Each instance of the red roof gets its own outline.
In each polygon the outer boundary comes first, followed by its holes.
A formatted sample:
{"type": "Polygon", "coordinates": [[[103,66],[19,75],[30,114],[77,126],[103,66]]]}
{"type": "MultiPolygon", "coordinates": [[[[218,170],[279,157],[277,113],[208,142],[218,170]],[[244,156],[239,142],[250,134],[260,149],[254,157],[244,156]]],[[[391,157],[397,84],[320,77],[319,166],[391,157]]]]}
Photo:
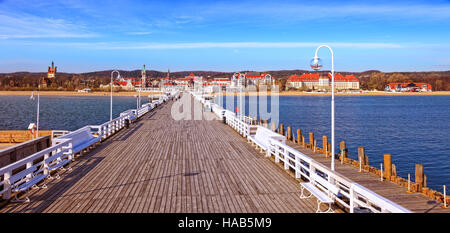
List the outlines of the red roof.
{"type": "Polygon", "coordinates": [[[196,76],[192,73],[188,76],[190,77],[194,77],[196,76]]]}
{"type": "Polygon", "coordinates": [[[227,82],[231,80],[228,78],[214,78],[214,81],[223,81],[227,82]]]}

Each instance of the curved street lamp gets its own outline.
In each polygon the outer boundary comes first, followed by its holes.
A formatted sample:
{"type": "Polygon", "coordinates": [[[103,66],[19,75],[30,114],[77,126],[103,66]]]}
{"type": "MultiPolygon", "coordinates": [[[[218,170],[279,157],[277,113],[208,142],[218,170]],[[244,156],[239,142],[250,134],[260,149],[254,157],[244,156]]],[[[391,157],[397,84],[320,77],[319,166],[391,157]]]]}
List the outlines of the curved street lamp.
{"type": "Polygon", "coordinates": [[[331,147],[332,153],[331,168],[334,172],[335,168],[335,109],[334,98],[335,100],[334,94],[335,90],[334,77],[335,79],[334,72],[334,54],[332,48],[327,45],[320,45],[316,50],[314,58],[311,61],[311,68],[317,71],[321,69],[323,65],[322,66],[321,60],[317,55],[320,48],[324,47],[328,48],[331,53],[331,61],[332,89],[331,111],[331,147]]]}
{"type": "Polygon", "coordinates": [[[112,121],[112,104],[113,88],[113,76],[114,72],[117,72],[118,75],[117,78],[120,78],[120,74],[119,71],[115,70],[114,69],[111,73],[111,77],[110,90],[111,88],[110,92],[111,90],[110,106],[110,121],[112,121]]]}

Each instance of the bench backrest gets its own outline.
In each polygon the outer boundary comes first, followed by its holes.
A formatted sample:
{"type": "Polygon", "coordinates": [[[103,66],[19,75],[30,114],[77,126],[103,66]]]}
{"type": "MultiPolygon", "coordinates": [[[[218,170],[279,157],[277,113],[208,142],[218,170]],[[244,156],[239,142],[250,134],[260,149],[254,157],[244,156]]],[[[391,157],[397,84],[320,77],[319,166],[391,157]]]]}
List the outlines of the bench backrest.
{"type": "Polygon", "coordinates": [[[90,127],[87,126],[77,130],[65,135],[58,138],[56,139],[68,139],[68,138],[72,139],[72,143],[73,147],[74,147],[94,138],[94,136],[91,132],[91,131],[90,127]]]}
{"type": "Polygon", "coordinates": [[[270,143],[270,139],[274,139],[283,143],[285,143],[286,139],[285,137],[270,130],[262,126],[258,126],[256,131],[255,138],[257,140],[262,143],[267,147],[269,147],[270,143]]]}
{"type": "Polygon", "coordinates": [[[322,177],[318,175],[314,172],[312,172],[311,175],[312,180],[313,180],[316,185],[320,185],[322,189],[324,189],[329,192],[335,195],[338,195],[339,191],[339,188],[336,186],[332,184],[322,177]]]}

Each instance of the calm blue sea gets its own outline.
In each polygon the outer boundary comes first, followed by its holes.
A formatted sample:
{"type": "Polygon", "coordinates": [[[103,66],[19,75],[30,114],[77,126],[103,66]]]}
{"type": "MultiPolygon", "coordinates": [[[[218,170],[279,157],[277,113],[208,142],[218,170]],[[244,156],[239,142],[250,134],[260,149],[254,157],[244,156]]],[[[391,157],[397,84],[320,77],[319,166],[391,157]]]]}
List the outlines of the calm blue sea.
{"type": "MultiPolygon", "coordinates": [[[[40,116],[39,128],[43,130],[68,130],[72,131],[87,125],[93,125],[103,123],[110,120],[110,97],[106,96],[94,97],[90,96],[86,97],[58,96],[40,96],[40,116]]],[[[26,130],[30,122],[36,122],[37,102],[37,96],[34,100],[30,100],[30,96],[0,96],[0,130],[26,130]]],[[[126,110],[136,108],[136,97],[113,97],[113,118],[118,117],[120,113],[126,110]]],[[[148,103],[148,98],[142,97],[141,104],[148,103]]]]}
{"type": "MultiPolygon", "coordinates": [[[[428,182],[428,186],[441,192],[443,184],[450,185],[450,96],[336,96],[336,146],[341,140],[345,140],[349,149],[349,156],[356,159],[358,146],[365,146],[371,165],[378,167],[383,160],[383,153],[392,153],[392,162],[396,164],[399,175],[406,177],[408,173],[414,174],[415,163],[423,163],[428,182]]],[[[109,97],[63,97],[41,96],[40,129],[51,129],[74,130],[89,124],[99,124],[109,120],[109,97]]],[[[331,97],[323,96],[301,96],[297,97],[279,97],[280,109],[280,122],[287,126],[302,129],[305,136],[309,132],[313,132],[320,143],[321,137],[326,134],[331,139],[330,122],[330,103],[331,97]]],[[[35,122],[36,116],[36,101],[31,101],[29,96],[0,96],[0,130],[25,130],[30,122],[35,122]]],[[[116,118],[120,112],[136,107],[136,99],[132,97],[114,97],[113,112],[116,118]]],[[[148,100],[143,97],[143,104],[148,100]]]]}
{"type": "MultiPolygon", "coordinates": [[[[427,176],[428,186],[442,192],[442,184],[450,185],[450,96],[335,96],[335,118],[336,152],[341,140],[345,141],[349,150],[349,156],[357,160],[357,146],[364,146],[372,166],[380,167],[384,153],[391,153],[393,162],[397,165],[397,174],[406,178],[409,172],[414,177],[415,164],[420,163],[424,165],[424,171],[427,176]]],[[[301,128],[304,136],[308,136],[308,132],[313,132],[320,145],[322,136],[327,136],[331,141],[331,96],[298,96],[296,97],[279,97],[279,121],[286,126],[292,126],[295,133],[297,128],[301,128]]],[[[246,116],[250,108],[247,106],[250,98],[246,97],[246,116]]],[[[226,98],[222,103],[226,107],[226,98]]],[[[270,112],[270,100],[267,107],[270,112]]],[[[234,112],[234,108],[228,108],[234,112]]]]}

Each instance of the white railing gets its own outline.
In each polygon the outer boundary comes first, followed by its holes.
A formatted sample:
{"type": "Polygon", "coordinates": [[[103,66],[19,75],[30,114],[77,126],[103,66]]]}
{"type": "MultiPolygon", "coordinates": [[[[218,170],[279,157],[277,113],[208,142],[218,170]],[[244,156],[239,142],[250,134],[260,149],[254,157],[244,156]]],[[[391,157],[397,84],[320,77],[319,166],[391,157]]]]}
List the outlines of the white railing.
{"type": "MultiPolygon", "coordinates": [[[[349,180],[343,176],[335,172],[302,153],[289,146],[284,143],[274,139],[270,139],[270,145],[266,152],[266,156],[275,156],[275,163],[283,162],[285,170],[294,169],[296,178],[302,178],[311,181],[314,179],[313,173],[324,178],[331,184],[336,186],[339,190],[339,194],[332,197],[336,202],[349,209],[352,214],[356,208],[366,208],[375,213],[385,212],[404,213],[412,212],[360,185],[349,180]]],[[[253,119],[243,116],[238,117],[234,112],[224,109],[216,104],[212,105],[213,113],[219,115],[222,110],[226,119],[226,123],[240,134],[246,137],[251,136],[253,119]]],[[[191,92],[190,93],[194,98],[203,103],[205,102],[201,95],[191,92]]]]}
{"type": "Polygon", "coordinates": [[[339,195],[332,196],[336,202],[349,209],[352,214],[354,212],[355,208],[360,207],[369,209],[373,212],[397,212],[407,213],[411,212],[395,203],[384,198],[364,187],[347,179],[343,176],[333,171],[309,157],[285,144],[275,140],[271,140],[267,155],[270,156],[275,156],[275,163],[283,162],[285,171],[291,169],[295,171],[296,178],[303,178],[313,182],[314,177],[313,173],[324,178],[326,180],[331,184],[336,186],[339,190],[339,195]]]}
{"type": "Polygon", "coordinates": [[[2,195],[3,199],[10,199],[12,190],[20,185],[30,181],[36,174],[43,174],[46,176],[50,175],[50,169],[60,163],[66,162],[63,160],[72,160],[72,140],[66,139],[61,143],[50,147],[35,153],[27,157],[1,168],[0,169],[0,176],[4,177],[0,184],[0,195],[2,195]]]}

